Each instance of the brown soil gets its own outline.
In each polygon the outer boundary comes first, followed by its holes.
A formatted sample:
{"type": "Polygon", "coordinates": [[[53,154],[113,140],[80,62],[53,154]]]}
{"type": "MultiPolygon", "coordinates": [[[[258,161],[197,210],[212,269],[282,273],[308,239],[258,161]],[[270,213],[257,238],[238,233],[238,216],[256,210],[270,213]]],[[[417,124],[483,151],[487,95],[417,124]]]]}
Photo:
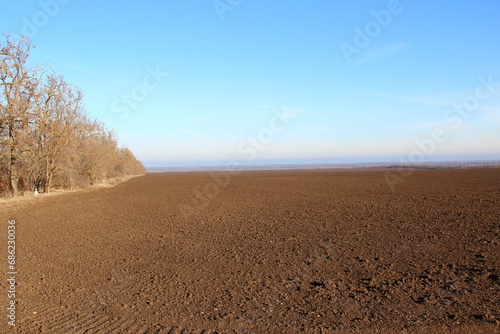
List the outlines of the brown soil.
{"type": "MultiPolygon", "coordinates": [[[[7,254],[7,219],[15,219],[17,228],[17,328],[7,328],[7,281],[0,280],[2,318],[0,332],[39,333],[229,333],[328,333],[332,332],[431,333],[500,333],[500,169],[416,171],[392,192],[386,182],[384,171],[339,171],[249,172],[231,176],[228,181],[219,175],[219,186],[208,173],[148,174],[110,188],[46,198],[15,207],[0,207],[0,242],[2,254],[7,254]],[[198,192],[211,194],[208,203],[195,196],[198,192]],[[191,216],[183,215],[189,205],[192,209],[191,216]]],[[[2,255],[2,272],[8,272],[7,265],[2,255]]]]}

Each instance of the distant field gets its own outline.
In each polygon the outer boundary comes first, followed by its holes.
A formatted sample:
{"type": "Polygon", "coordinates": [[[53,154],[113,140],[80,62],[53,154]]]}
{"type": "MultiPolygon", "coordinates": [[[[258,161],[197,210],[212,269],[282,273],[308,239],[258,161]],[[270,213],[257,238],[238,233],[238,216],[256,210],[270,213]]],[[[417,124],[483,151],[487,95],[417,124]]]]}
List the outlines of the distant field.
{"type": "MultiPolygon", "coordinates": [[[[219,173],[155,173],[135,178],[111,188],[44,198],[14,207],[0,207],[1,222],[0,244],[5,254],[7,219],[15,219],[17,226],[18,266],[17,333],[244,333],[297,333],[363,332],[399,333],[404,329],[412,333],[500,333],[500,169],[488,169],[418,170],[402,180],[394,192],[387,184],[385,170],[323,171],[272,171],[244,172],[234,175],[219,173]]],[[[7,305],[7,282],[1,279],[2,305],[7,305]]],[[[7,317],[1,316],[0,332],[4,332],[7,317]]]]}
{"type": "MultiPolygon", "coordinates": [[[[385,168],[400,168],[433,169],[440,169],[489,168],[500,168],[500,161],[495,160],[489,161],[457,161],[435,162],[430,162],[423,164],[399,164],[383,162],[371,163],[311,163],[307,164],[303,163],[299,164],[264,164],[252,165],[236,164],[238,170],[246,171],[261,170],[317,170],[340,169],[362,169],[385,168]]],[[[222,171],[227,169],[227,165],[222,164],[211,166],[199,166],[155,167],[148,167],[147,170],[151,173],[174,172],[192,172],[215,171],[222,171]]]]}

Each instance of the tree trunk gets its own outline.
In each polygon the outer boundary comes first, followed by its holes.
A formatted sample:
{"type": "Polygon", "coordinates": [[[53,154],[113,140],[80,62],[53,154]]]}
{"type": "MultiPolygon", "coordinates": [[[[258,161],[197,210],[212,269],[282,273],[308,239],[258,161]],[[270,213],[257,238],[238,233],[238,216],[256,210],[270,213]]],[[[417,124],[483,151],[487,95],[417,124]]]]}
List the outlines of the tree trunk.
{"type": "Polygon", "coordinates": [[[12,193],[12,196],[17,196],[18,194],[18,172],[16,163],[15,158],[14,156],[11,156],[10,173],[10,185],[12,193]]]}
{"type": "Polygon", "coordinates": [[[19,177],[18,172],[16,155],[15,150],[15,145],[13,135],[13,124],[10,124],[9,127],[9,133],[8,133],[10,141],[10,154],[9,177],[9,182],[12,194],[12,196],[17,196],[18,194],[18,179],[19,177]]]}
{"type": "Polygon", "coordinates": [[[50,193],[50,190],[52,179],[50,171],[49,157],[47,155],[46,159],[45,172],[45,183],[44,192],[46,193],[50,193]]]}

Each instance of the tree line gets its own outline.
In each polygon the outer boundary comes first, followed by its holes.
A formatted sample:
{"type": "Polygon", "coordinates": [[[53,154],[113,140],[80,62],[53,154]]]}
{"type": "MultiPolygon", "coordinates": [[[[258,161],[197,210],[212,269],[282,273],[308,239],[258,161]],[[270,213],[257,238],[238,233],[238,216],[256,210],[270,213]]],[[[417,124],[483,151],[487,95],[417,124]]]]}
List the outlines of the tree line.
{"type": "Polygon", "coordinates": [[[10,36],[5,36],[6,41],[0,45],[0,193],[16,195],[29,191],[49,192],[54,188],[76,188],[101,182],[106,179],[128,175],[137,175],[145,173],[145,169],[129,149],[118,147],[116,135],[102,123],[89,117],[86,113],[83,103],[83,95],[79,88],[65,81],[64,77],[47,68],[27,65],[33,46],[29,39],[21,38],[15,41],[10,36]]]}

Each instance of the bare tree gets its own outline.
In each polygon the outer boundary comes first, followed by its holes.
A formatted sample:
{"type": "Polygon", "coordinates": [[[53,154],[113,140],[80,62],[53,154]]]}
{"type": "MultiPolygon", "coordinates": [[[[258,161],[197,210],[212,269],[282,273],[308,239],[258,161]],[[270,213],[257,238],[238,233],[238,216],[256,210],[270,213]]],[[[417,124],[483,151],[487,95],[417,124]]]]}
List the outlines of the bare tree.
{"type": "Polygon", "coordinates": [[[80,157],[79,166],[81,169],[81,173],[86,176],[89,183],[94,185],[98,180],[109,176],[111,168],[113,168],[114,162],[116,155],[116,147],[117,143],[114,134],[110,131],[107,130],[103,124],[97,121],[94,121],[87,124],[85,134],[80,138],[79,153],[80,157]]]}
{"type": "Polygon", "coordinates": [[[30,109],[34,99],[38,82],[36,75],[37,71],[28,67],[26,63],[32,47],[30,41],[26,39],[22,39],[16,43],[7,36],[7,44],[0,47],[0,140],[2,157],[6,157],[8,174],[9,185],[13,196],[17,195],[18,191],[19,171],[19,163],[23,150],[22,144],[20,138],[24,130],[26,130],[30,121],[30,109]]]}
{"type": "Polygon", "coordinates": [[[39,188],[49,193],[52,187],[72,187],[76,185],[83,186],[111,177],[144,173],[144,167],[127,148],[118,148],[116,136],[101,123],[91,119],[87,116],[83,107],[81,90],[66,82],[63,76],[53,73],[46,75],[37,68],[31,68],[26,64],[32,46],[29,40],[23,38],[14,43],[7,35],[6,45],[0,45],[0,192],[10,191],[14,196],[27,189],[39,188]]]}
{"type": "Polygon", "coordinates": [[[81,124],[84,117],[84,113],[82,107],[82,93],[67,83],[62,76],[49,75],[38,96],[36,110],[37,113],[36,154],[38,158],[38,164],[42,166],[43,174],[39,176],[39,185],[43,187],[45,192],[50,192],[54,180],[54,176],[61,170],[65,168],[70,168],[68,161],[71,155],[75,153],[70,150],[71,142],[75,140],[75,134],[77,129],[81,124]]]}

